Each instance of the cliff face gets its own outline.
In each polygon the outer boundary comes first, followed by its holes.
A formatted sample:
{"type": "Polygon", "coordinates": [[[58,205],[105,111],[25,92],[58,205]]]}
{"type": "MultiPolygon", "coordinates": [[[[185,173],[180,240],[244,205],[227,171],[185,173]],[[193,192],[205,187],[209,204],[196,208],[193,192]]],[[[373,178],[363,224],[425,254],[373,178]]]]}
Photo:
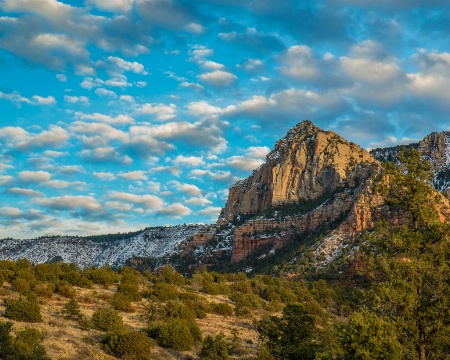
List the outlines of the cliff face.
{"type": "Polygon", "coordinates": [[[418,150],[421,155],[425,160],[429,161],[432,166],[433,170],[438,171],[448,167],[450,163],[450,132],[442,132],[440,133],[434,132],[429,135],[419,142],[418,150]]]}
{"type": "MultiPolygon", "coordinates": [[[[336,238],[343,239],[363,230],[373,228],[380,217],[387,219],[393,226],[405,222],[405,217],[398,212],[390,213],[381,196],[373,190],[381,168],[380,164],[370,153],[356,145],[345,140],[334,132],[321,130],[308,121],[304,121],[289,131],[287,135],[276,143],[274,150],[267,155],[267,161],[248,178],[237,183],[230,189],[229,197],[219,222],[235,221],[244,215],[254,218],[235,228],[232,251],[232,261],[237,262],[243,260],[252,252],[265,245],[269,245],[273,250],[284,246],[295,238],[305,236],[323,225],[334,224],[336,238]],[[272,212],[268,217],[267,210],[271,208],[280,209],[288,205],[296,211],[286,216],[278,216],[279,211],[272,212]],[[311,208],[300,204],[315,204],[311,208]]],[[[450,132],[431,134],[418,144],[414,144],[410,146],[418,149],[423,158],[429,161],[436,175],[433,185],[445,195],[450,185],[450,132]]],[[[390,149],[377,149],[373,154],[382,160],[395,160],[401,147],[397,147],[390,149]]],[[[442,197],[440,212],[442,222],[450,218],[450,207],[447,200],[442,197]]]]}
{"type": "Polygon", "coordinates": [[[372,163],[374,160],[368,152],[357,145],[347,141],[332,131],[323,131],[309,121],[304,121],[289,131],[287,135],[276,143],[274,150],[267,155],[265,163],[248,178],[237,183],[231,187],[227,203],[221,215],[223,219],[230,221],[238,214],[256,214],[271,206],[307,200],[315,199],[322,195],[333,191],[342,185],[348,174],[363,162],[372,163]]]}

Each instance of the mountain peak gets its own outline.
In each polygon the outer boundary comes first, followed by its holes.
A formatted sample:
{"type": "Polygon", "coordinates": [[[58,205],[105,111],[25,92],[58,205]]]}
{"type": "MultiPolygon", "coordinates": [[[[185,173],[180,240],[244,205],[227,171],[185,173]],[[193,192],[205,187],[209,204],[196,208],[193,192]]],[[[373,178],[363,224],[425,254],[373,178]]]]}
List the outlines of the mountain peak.
{"type": "Polygon", "coordinates": [[[316,126],[310,120],[304,120],[292,128],[285,137],[277,141],[273,150],[267,155],[266,162],[247,179],[239,182],[231,188],[228,200],[222,215],[227,221],[240,214],[255,214],[263,211],[270,206],[277,206],[282,204],[314,199],[341,186],[350,171],[362,162],[373,162],[374,160],[368,152],[357,145],[347,141],[332,131],[325,131],[316,126]]]}

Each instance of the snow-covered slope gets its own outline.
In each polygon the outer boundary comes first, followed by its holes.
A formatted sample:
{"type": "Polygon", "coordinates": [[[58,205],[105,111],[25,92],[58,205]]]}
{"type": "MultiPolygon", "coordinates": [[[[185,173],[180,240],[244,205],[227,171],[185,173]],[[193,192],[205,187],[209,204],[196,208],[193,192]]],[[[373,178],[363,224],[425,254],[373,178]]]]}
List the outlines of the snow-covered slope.
{"type": "Polygon", "coordinates": [[[33,240],[0,240],[0,260],[6,259],[13,260],[26,258],[35,263],[42,263],[50,261],[56,257],[60,257],[64,262],[74,263],[80,267],[109,265],[114,266],[124,265],[127,260],[133,257],[149,257],[158,258],[180,252],[180,247],[185,244],[196,234],[202,231],[205,226],[201,225],[178,225],[180,226],[150,228],[136,236],[126,239],[109,242],[96,242],[76,237],[59,237],[41,238],[33,240]]]}

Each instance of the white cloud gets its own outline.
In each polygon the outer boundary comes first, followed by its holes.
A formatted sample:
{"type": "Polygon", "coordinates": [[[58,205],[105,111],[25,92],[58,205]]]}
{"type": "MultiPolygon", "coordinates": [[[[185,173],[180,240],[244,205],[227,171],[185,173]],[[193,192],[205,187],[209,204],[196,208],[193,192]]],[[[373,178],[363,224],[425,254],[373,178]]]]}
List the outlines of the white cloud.
{"type": "Polygon", "coordinates": [[[255,147],[249,147],[246,152],[247,156],[254,158],[265,158],[268,153],[270,152],[270,148],[266,146],[259,146],[255,147]]]}
{"type": "Polygon", "coordinates": [[[34,95],[33,94],[32,99],[36,104],[43,105],[52,105],[56,104],[56,99],[52,96],[43,97],[38,95],[34,95]]]}
{"type": "Polygon", "coordinates": [[[47,172],[43,171],[21,171],[18,176],[19,180],[25,183],[43,183],[48,182],[51,178],[51,174],[47,172]]]}
{"type": "Polygon", "coordinates": [[[222,209],[223,208],[217,207],[208,207],[204,209],[197,212],[199,215],[212,216],[218,217],[222,209]]]}
{"type": "Polygon", "coordinates": [[[190,23],[184,28],[189,32],[195,34],[201,34],[205,32],[205,28],[201,25],[197,23],[190,23]]]}
{"type": "Polygon", "coordinates": [[[13,178],[12,176],[0,175],[0,186],[3,186],[11,182],[12,182],[13,178]]]}
{"type": "Polygon", "coordinates": [[[44,195],[40,192],[35,190],[23,188],[12,187],[12,188],[7,189],[5,192],[16,195],[20,195],[32,197],[41,197],[44,195]]]}
{"type": "Polygon", "coordinates": [[[116,177],[113,173],[109,172],[94,172],[93,175],[95,177],[98,179],[107,181],[111,181],[116,179],[116,177]]]}
{"type": "Polygon", "coordinates": [[[242,156],[233,156],[227,159],[226,158],[226,162],[229,166],[243,170],[254,170],[258,168],[264,161],[260,159],[248,158],[250,157],[242,156]]]}
{"type": "Polygon", "coordinates": [[[119,125],[134,124],[135,120],[131,117],[129,115],[121,114],[120,114],[115,117],[114,117],[99,113],[87,114],[85,114],[81,112],[76,112],[75,115],[78,119],[85,120],[89,120],[98,121],[113,125],[119,125]]]}
{"type": "Polygon", "coordinates": [[[148,180],[148,178],[145,173],[145,171],[132,171],[130,172],[122,173],[122,172],[117,175],[117,176],[122,178],[125,179],[137,181],[142,180],[148,180]]]}
{"type": "Polygon", "coordinates": [[[158,197],[154,195],[137,195],[130,193],[112,191],[108,193],[108,194],[111,199],[115,199],[136,204],[143,206],[147,209],[152,210],[160,209],[165,203],[158,197]]]}
{"type": "Polygon", "coordinates": [[[176,117],[176,110],[177,108],[175,104],[170,104],[166,105],[161,103],[155,104],[146,103],[136,110],[136,114],[141,115],[154,115],[159,121],[164,121],[172,119],[176,117]]]}
{"type": "Polygon", "coordinates": [[[194,197],[187,200],[186,203],[192,205],[203,206],[208,205],[213,203],[205,197],[194,197]]]}
{"type": "Polygon", "coordinates": [[[117,94],[113,91],[102,88],[98,88],[95,90],[95,94],[101,97],[106,97],[117,98],[117,94]]]}
{"type": "Polygon", "coordinates": [[[98,87],[103,86],[105,82],[102,80],[98,78],[86,77],[80,84],[81,87],[86,89],[90,90],[95,87],[98,87]]]}
{"type": "Polygon", "coordinates": [[[148,73],[145,69],[143,65],[137,62],[130,62],[117,57],[109,56],[108,61],[115,66],[123,71],[130,71],[137,74],[147,75],[148,73]]]}
{"type": "Polygon", "coordinates": [[[187,156],[179,155],[173,160],[174,164],[186,165],[193,166],[198,166],[204,163],[203,158],[204,157],[187,156]]]}
{"type": "Polygon", "coordinates": [[[53,96],[49,96],[45,97],[37,95],[34,95],[29,99],[20,95],[21,94],[17,92],[13,92],[9,94],[8,94],[1,92],[0,93],[0,99],[8,100],[9,101],[14,104],[18,107],[22,107],[21,106],[23,103],[31,105],[54,105],[56,104],[56,100],[53,96]]]}
{"type": "Polygon", "coordinates": [[[262,60],[256,59],[248,59],[245,63],[245,65],[244,66],[247,71],[252,72],[259,71],[263,69],[264,67],[264,63],[262,60]]]}
{"type": "Polygon", "coordinates": [[[185,206],[180,203],[176,203],[168,206],[158,211],[158,214],[177,217],[189,215],[192,211],[192,210],[185,206]]]}
{"type": "Polygon", "coordinates": [[[282,57],[282,63],[283,65],[281,69],[283,73],[289,77],[296,79],[310,79],[315,77],[319,74],[319,70],[317,60],[314,55],[310,47],[303,45],[299,45],[290,47],[282,57]]]}
{"type": "Polygon", "coordinates": [[[72,96],[66,95],[65,94],[64,99],[67,103],[73,104],[80,103],[85,104],[89,104],[89,99],[85,96],[72,96]]]}
{"type": "Polygon", "coordinates": [[[190,172],[190,176],[194,178],[200,179],[204,179],[205,175],[206,176],[214,180],[222,183],[229,184],[233,183],[239,180],[239,178],[231,174],[231,172],[227,171],[221,171],[213,172],[210,170],[195,169],[190,172]]]}
{"type": "Polygon", "coordinates": [[[194,185],[190,184],[184,184],[177,181],[172,181],[168,184],[174,186],[177,191],[185,193],[191,196],[200,196],[203,194],[202,193],[201,189],[194,185]]]}
{"type": "Polygon", "coordinates": [[[82,157],[89,161],[103,163],[101,162],[118,163],[116,164],[130,165],[133,161],[129,156],[120,154],[117,150],[112,147],[100,147],[90,150],[83,150],[78,154],[82,157]]]}
{"type": "Polygon", "coordinates": [[[196,117],[200,118],[205,117],[216,116],[222,113],[222,109],[219,107],[211,105],[207,102],[203,100],[189,103],[187,106],[187,113],[196,117]]]}
{"type": "Polygon", "coordinates": [[[60,196],[43,199],[37,199],[33,201],[38,204],[49,208],[53,210],[62,211],[75,210],[80,209],[88,213],[103,213],[103,207],[97,200],[90,196],[81,196],[63,195],[65,196],[60,196]]]}
{"type": "Polygon", "coordinates": [[[61,82],[67,82],[67,76],[64,74],[56,74],[56,78],[61,82]]]}
{"type": "Polygon", "coordinates": [[[129,137],[128,133],[123,131],[104,123],[88,123],[80,121],[76,121],[71,124],[69,128],[71,132],[86,135],[96,135],[100,134],[104,138],[110,141],[111,140],[119,141],[125,143],[129,142],[129,137]]]}
{"type": "Polygon", "coordinates": [[[209,70],[221,70],[225,68],[225,67],[223,64],[219,63],[209,60],[203,60],[205,61],[200,61],[199,64],[202,68],[209,70]]]}
{"type": "Polygon", "coordinates": [[[105,206],[108,208],[121,211],[126,212],[130,211],[133,207],[129,204],[123,203],[125,202],[115,201],[110,201],[105,203],[105,206]]]}
{"type": "Polygon", "coordinates": [[[134,4],[135,0],[87,0],[87,3],[93,4],[95,6],[99,9],[114,12],[129,12],[134,4]]]}
{"type": "Polygon", "coordinates": [[[229,72],[221,70],[215,70],[215,71],[204,73],[199,75],[198,77],[200,80],[209,84],[216,87],[221,87],[229,85],[233,83],[237,80],[237,76],[229,72]]]}
{"type": "Polygon", "coordinates": [[[203,93],[206,92],[206,89],[201,85],[197,83],[189,82],[183,82],[179,85],[182,87],[183,87],[194,90],[195,91],[203,93]]]}

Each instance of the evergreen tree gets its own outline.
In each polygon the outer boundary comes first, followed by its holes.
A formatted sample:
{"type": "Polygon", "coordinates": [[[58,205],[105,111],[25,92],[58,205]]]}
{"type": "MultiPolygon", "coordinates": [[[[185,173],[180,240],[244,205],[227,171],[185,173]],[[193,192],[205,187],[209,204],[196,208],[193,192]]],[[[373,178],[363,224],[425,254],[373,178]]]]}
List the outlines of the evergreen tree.
{"type": "Polygon", "coordinates": [[[62,311],[65,316],[67,319],[78,320],[81,316],[80,306],[79,305],[75,298],[71,298],[63,307],[62,311]]]}
{"type": "Polygon", "coordinates": [[[393,320],[400,340],[407,358],[416,358],[420,360],[433,359],[443,359],[450,355],[450,338],[449,334],[450,316],[449,310],[450,304],[450,259],[449,226],[438,222],[439,217],[436,208],[437,196],[428,183],[432,176],[429,171],[429,165],[423,164],[417,151],[401,151],[399,158],[403,164],[399,169],[390,164],[385,171],[390,181],[379,190],[385,195],[386,203],[406,216],[409,222],[395,229],[381,228],[372,236],[367,251],[367,259],[374,264],[375,284],[371,292],[372,296],[371,307],[381,316],[393,320]]]}

